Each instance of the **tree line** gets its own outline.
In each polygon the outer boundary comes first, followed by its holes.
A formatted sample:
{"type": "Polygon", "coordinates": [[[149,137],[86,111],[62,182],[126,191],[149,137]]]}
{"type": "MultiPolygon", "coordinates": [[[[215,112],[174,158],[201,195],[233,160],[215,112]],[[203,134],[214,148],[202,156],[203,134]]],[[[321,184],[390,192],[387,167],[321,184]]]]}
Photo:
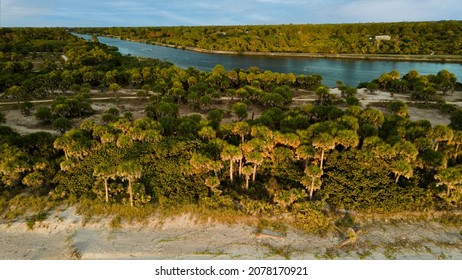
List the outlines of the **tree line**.
{"type": "Polygon", "coordinates": [[[343,54],[423,54],[462,55],[460,48],[462,41],[462,23],[458,21],[440,21],[438,22],[406,22],[382,23],[330,24],[278,25],[250,26],[213,26],[191,27],[186,26],[176,27],[124,27],[102,28],[79,28],[78,32],[90,34],[98,34],[152,43],[172,44],[181,47],[196,47],[208,50],[245,52],[277,52],[343,54]],[[390,36],[389,40],[381,39],[383,35],[390,36]]]}

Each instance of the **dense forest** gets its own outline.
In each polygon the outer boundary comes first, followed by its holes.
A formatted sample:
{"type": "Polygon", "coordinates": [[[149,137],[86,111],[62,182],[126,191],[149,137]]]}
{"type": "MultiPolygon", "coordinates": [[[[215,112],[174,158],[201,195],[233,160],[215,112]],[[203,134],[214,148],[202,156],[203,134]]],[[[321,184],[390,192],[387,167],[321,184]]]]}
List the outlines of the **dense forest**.
{"type": "Polygon", "coordinates": [[[77,29],[78,32],[118,37],[124,39],[138,40],[149,43],[159,43],[175,45],[181,47],[195,47],[206,50],[246,52],[274,52],[297,53],[348,54],[386,54],[461,55],[462,35],[462,21],[441,21],[439,22],[409,22],[387,23],[335,24],[276,25],[252,26],[217,26],[195,27],[121,27],[105,28],[77,29]]]}
{"type": "MultiPolygon", "coordinates": [[[[326,207],[367,212],[390,212],[459,209],[462,197],[462,110],[440,100],[440,95],[453,91],[458,84],[453,73],[443,70],[433,75],[420,75],[416,70],[403,75],[395,71],[387,73],[364,85],[371,93],[380,88],[409,95],[413,99],[433,104],[452,117],[450,126],[438,125],[432,126],[429,121],[410,121],[407,104],[401,101],[390,102],[384,111],[371,108],[362,108],[356,95],[357,88],[337,83],[343,97],[333,96],[322,84],[322,76],[273,73],[256,68],[227,70],[219,64],[210,72],[179,68],[167,62],[120,55],[116,49],[99,43],[95,37],[90,43],[73,36],[63,29],[0,29],[0,90],[3,101],[14,100],[25,115],[33,114],[46,127],[51,127],[60,132],[59,137],[42,131],[22,136],[7,126],[0,126],[0,210],[4,219],[11,218],[11,204],[30,197],[39,197],[59,203],[78,203],[83,200],[102,205],[125,205],[136,208],[153,207],[178,207],[188,204],[219,211],[233,211],[247,215],[267,215],[290,214],[301,228],[311,231],[325,231],[331,225],[326,207]],[[135,120],[130,113],[121,114],[116,105],[105,113],[99,121],[84,119],[93,114],[91,97],[95,89],[114,97],[114,104],[118,104],[121,88],[137,89],[137,96],[145,102],[144,117],[135,120]],[[314,91],[319,100],[299,107],[289,106],[296,90],[314,91]],[[54,98],[52,104],[35,107],[30,99],[54,98]],[[184,105],[196,113],[181,116],[178,109],[184,105]],[[262,113],[257,116],[250,115],[250,108],[258,108],[262,113]],[[228,110],[218,108],[224,101],[229,102],[228,110]]],[[[454,21],[441,23],[459,26],[454,21]]],[[[2,112],[0,121],[6,121],[2,112]]]]}

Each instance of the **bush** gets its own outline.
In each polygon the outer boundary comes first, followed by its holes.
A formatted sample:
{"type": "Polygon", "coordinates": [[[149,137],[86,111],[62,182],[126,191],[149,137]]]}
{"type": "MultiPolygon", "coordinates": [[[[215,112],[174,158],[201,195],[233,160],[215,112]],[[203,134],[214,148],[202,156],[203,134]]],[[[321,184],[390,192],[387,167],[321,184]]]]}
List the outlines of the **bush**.
{"type": "Polygon", "coordinates": [[[53,128],[62,134],[64,134],[64,132],[71,128],[71,121],[68,119],[63,117],[59,117],[55,119],[52,124],[53,128]]]}
{"type": "Polygon", "coordinates": [[[52,110],[48,107],[38,107],[36,111],[35,117],[43,124],[50,124],[52,121],[53,117],[52,110]]]}
{"type": "Polygon", "coordinates": [[[349,106],[360,105],[360,103],[359,99],[354,96],[349,96],[345,98],[346,102],[349,106]]]}
{"type": "Polygon", "coordinates": [[[30,116],[31,112],[34,108],[35,107],[33,103],[29,101],[24,101],[26,102],[21,103],[20,108],[21,111],[24,116],[30,116]]]}
{"type": "Polygon", "coordinates": [[[323,183],[321,190],[317,192],[321,198],[335,208],[339,208],[363,211],[386,212],[409,210],[419,210],[433,204],[433,200],[424,188],[419,187],[419,177],[411,178],[412,183],[407,183],[405,188],[396,184],[390,174],[387,163],[383,160],[354,149],[349,151],[335,152],[330,154],[324,170],[323,183]]]}

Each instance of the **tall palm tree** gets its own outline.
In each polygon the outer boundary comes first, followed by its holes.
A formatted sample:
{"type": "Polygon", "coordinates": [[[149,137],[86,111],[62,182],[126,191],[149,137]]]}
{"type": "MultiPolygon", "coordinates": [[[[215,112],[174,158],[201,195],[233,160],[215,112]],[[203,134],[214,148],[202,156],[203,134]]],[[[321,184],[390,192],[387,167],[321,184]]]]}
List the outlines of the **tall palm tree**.
{"type": "Polygon", "coordinates": [[[110,179],[115,179],[115,178],[117,174],[117,170],[112,166],[106,163],[101,163],[95,167],[93,175],[103,179],[105,188],[105,200],[107,204],[109,202],[109,198],[108,181],[110,179]]]}
{"type": "Polygon", "coordinates": [[[335,140],[330,134],[326,133],[320,133],[318,137],[314,138],[313,141],[312,145],[316,148],[322,149],[321,150],[321,154],[320,167],[321,171],[323,168],[323,164],[325,153],[326,151],[331,150],[335,148],[335,140]]]}
{"type": "Polygon", "coordinates": [[[246,155],[246,161],[253,164],[253,172],[252,181],[254,182],[256,179],[257,167],[263,163],[264,159],[262,153],[259,151],[253,151],[246,155]]]}
{"type": "Polygon", "coordinates": [[[68,134],[66,134],[56,138],[56,139],[53,144],[54,148],[59,150],[63,150],[65,155],[66,160],[69,160],[69,153],[72,145],[74,141],[68,134]]]}
{"type": "Polygon", "coordinates": [[[306,145],[302,145],[298,147],[296,151],[296,156],[297,160],[304,160],[304,167],[306,168],[310,159],[315,159],[316,155],[316,153],[315,149],[311,146],[306,145]]]}
{"type": "Polygon", "coordinates": [[[339,130],[335,138],[336,143],[346,148],[355,147],[359,144],[359,137],[357,133],[355,131],[351,130],[339,130]]]}
{"type": "Polygon", "coordinates": [[[205,185],[210,188],[211,191],[216,195],[220,195],[221,193],[221,192],[218,188],[220,185],[220,181],[218,177],[214,176],[210,176],[205,179],[205,185]]]}
{"type": "Polygon", "coordinates": [[[445,142],[450,142],[452,139],[454,135],[452,130],[448,127],[443,125],[435,125],[428,133],[429,137],[433,139],[433,140],[435,144],[434,148],[436,152],[437,150],[438,152],[439,144],[445,142]]]}
{"type": "Polygon", "coordinates": [[[241,138],[241,143],[244,143],[245,139],[245,136],[249,134],[251,130],[250,126],[247,122],[243,121],[239,121],[241,122],[236,122],[231,125],[231,132],[236,135],[239,135],[241,138]]]}
{"type": "Polygon", "coordinates": [[[212,126],[203,126],[198,133],[199,137],[200,137],[206,140],[211,140],[216,138],[216,134],[217,134],[215,130],[212,126]]]}
{"type": "Polygon", "coordinates": [[[438,180],[437,186],[444,185],[447,187],[447,197],[449,197],[451,193],[451,191],[460,188],[462,188],[462,165],[452,167],[441,170],[438,174],[435,175],[435,179],[438,180]]]}
{"type": "Polygon", "coordinates": [[[402,176],[408,179],[413,176],[413,170],[411,164],[406,161],[402,160],[396,160],[398,161],[394,161],[391,165],[391,169],[392,171],[395,175],[395,182],[396,184],[401,176],[402,176]]]}
{"type": "Polygon", "coordinates": [[[408,141],[400,141],[393,145],[392,150],[392,154],[398,158],[398,159],[403,160],[409,163],[413,161],[417,158],[418,154],[418,151],[414,144],[408,141]]]}
{"type": "Polygon", "coordinates": [[[220,155],[223,160],[229,160],[230,162],[230,179],[232,183],[233,181],[233,163],[241,158],[242,158],[242,152],[240,148],[233,145],[227,144],[229,145],[225,145],[220,155]]]}
{"type": "Polygon", "coordinates": [[[458,130],[455,130],[453,134],[453,137],[451,141],[451,144],[455,145],[454,159],[455,158],[457,158],[459,153],[459,149],[462,144],[462,131],[458,130]]]}
{"type": "Polygon", "coordinates": [[[5,185],[9,186],[13,186],[19,183],[24,173],[25,172],[30,170],[30,167],[26,160],[27,160],[27,155],[25,152],[14,146],[10,146],[9,144],[4,144],[0,146],[0,177],[5,185]]]}
{"type": "Polygon", "coordinates": [[[315,189],[320,187],[321,183],[320,179],[323,174],[322,170],[319,166],[315,165],[311,165],[307,167],[306,167],[304,171],[304,175],[301,180],[301,184],[303,184],[309,191],[309,197],[311,201],[313,194],[313,193],[315,189]]]}
{"type": "Polygon", "coordinates": [[[285,133],[275,132],[274,135],[274,140],[275,144],[279,144],[287,146],[291,148],[296,149],[300,146],[301,143],[300,138],[297,134],[293,133],[285,133]]]}
{"type": "Polygon", "coordinates": [[[249,181],[251,174],[252,176],[253,171],[253,167],[249,166],[251,165],[247,165],[243,167],[242,172],[244,174],[246,182],[245,186],[245,190],[248,190],[249,186],[249,181]]]}
{"type": "Polygon", "coordinates": [[[132,185],[134,181],[142,176],[142,167],[137,164],[136,162],[132,161],[126,161],[128,162],[124,162],[117,167],[117,175],[122,178],[123,181],[128,181],[128,190],[130,198],[130,205],[134,207],[133,198],[133,190],[132,185]]]}

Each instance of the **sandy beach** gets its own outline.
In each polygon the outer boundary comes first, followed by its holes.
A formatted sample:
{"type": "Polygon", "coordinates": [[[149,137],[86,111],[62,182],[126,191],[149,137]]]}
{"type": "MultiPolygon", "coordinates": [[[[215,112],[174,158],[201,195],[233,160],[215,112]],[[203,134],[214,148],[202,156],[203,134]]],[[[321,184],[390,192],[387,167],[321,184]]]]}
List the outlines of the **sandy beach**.
{"type": "Polygon", "coordinates": [[[356,232],[355,242],[340,234],[331,234],[326,236],[308,235],[290,228],[283,234],[265,229],[258,231],[255,226],[240,224],[227,225],[210,221],[203,221],[186,214],[167,219],[157,219],[137,224],[124,224],[116,228],[111,227],[109,218],[88,221],[75,213],[75,209],[71,207],[60,211],[53,212],[46,220],[36,224],[33,229],[29,229],[24,221],[18,221],[10,224],[0,223],[0,243],[3,247],[0,251],[0,259],[6,260],[67,259],[200,259],[303,259],[307,260],[320,259],[453,259],[462,260],[462,227],[443,225],[437,222],[415,221],[389,221],[364,223],[356,232]]]}

